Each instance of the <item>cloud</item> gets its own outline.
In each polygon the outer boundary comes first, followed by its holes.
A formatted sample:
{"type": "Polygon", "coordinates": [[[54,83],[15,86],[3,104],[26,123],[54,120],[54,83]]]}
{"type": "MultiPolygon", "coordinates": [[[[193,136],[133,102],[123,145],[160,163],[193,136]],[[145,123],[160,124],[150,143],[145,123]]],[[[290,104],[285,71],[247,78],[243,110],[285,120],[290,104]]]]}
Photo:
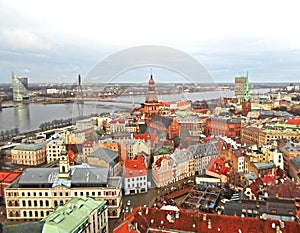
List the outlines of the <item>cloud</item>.
{"type": "Polygon", "coordinates": [[[50,42],[34,33],[24,29],[13,28],[15,29],[5,29],[0,31],[0,37],[1,47],[15,51],[26,51],[45,50],[49,50],[54,46],[50,42]]]}

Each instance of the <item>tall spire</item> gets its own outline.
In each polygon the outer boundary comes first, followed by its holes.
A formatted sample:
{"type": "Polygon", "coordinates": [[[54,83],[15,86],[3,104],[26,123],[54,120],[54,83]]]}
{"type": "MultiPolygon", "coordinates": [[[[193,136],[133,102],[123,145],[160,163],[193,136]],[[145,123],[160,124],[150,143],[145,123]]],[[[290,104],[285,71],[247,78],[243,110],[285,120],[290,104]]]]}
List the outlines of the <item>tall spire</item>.
{"type": "Polygon", "coordinates": [[[145,101],[147,103],[158,103],[158,99],[156,95],[155,89],[155,85],[152,74],[152,70],[151,68],[150,80],[149,78],[148,87],[148,94],[145,101]]]}

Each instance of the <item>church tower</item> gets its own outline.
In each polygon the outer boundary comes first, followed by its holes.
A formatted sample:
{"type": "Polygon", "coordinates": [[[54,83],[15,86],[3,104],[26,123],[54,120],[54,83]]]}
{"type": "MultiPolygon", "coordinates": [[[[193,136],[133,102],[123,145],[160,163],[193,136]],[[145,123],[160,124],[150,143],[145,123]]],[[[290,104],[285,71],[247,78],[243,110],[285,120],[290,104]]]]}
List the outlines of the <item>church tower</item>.
{"type": "Polygon", "coordinates": [[[248,77],[248,73],[247,75],[246,86],[245,90],[244,97],[242,104],[242,114],[243,116],[247,116],[248,112],[252,111],[251,110],[251,102],[249,88],[248,77]]]}
{"type": "Polygon", "coordinates": [[[148,125],[153,115],[157,115],[159,110],[159,104],[158,99],[156,95],[155,87],[155,83],[153,79],[152,72],[148,83],[148,94],[145,100],[144,106],[145,114],[145,123],[148,125]]]}
{"type": "Polygon", "coordinates": [[[60,156],[59,163],[59,178],[68,179],[70,178],[70,167],[69,162],[68,155],[67,151],[62,151],[60,156]]]}

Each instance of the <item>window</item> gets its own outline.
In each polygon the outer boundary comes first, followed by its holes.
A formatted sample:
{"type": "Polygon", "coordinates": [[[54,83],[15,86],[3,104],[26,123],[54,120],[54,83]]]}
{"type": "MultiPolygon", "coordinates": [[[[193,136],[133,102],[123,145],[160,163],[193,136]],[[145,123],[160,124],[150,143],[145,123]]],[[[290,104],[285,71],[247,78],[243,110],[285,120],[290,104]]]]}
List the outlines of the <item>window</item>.
{"type": "Polygon", "coordinates": [[[27,217],[27,212],[25,211],[23,211],[23,217],[27,217]]]}
{"type": "Polygon", "coordinates": [[[32,205],[31,200],[28,201],[28,206],[31,207],[32,205]]]}
{"type": "Polygon", "coordinates": [[[47,206],[49,206],[49,201],[47,199],[45,202],[46,207],[47,206]]]}
{"type": "Polygon", "coordinates": [[[40,200],[40,205],[42,208],[43,204],[43,200],[40,200]]]}
{"type": "Polygon", "coordinates": [[[37,200],[34,200],[34,205],[36,208],[37,204],[37,200]]]}
{"type": "Polygon", "coordinates": [[[43,196],[41,191],[40,193],[39,191],[39,196],[43,196]]]}
{"type": "Polygon", "coordinates": [[[24,199],[22,202],[22,206],[25,207],[26,205],[26,201],[24,199]]]}

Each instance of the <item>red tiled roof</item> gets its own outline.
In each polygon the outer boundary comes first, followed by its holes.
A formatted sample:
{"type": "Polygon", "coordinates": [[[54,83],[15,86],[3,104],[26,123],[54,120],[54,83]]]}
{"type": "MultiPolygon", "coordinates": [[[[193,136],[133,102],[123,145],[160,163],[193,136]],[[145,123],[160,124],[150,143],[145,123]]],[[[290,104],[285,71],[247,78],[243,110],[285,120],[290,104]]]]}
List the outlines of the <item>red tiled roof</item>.
{"type": "Polygon", "coordinates": [[[125,124],[125,120],[123,119],[115,119],[111,121],[110,120],[110,124],[125,124]]]}
{"type": "Polygon", "coordinates": [[[227,176],[230,170],[230,168],[225,166],[225,161],[223,159],[217,158],[212,158],[207,168],[207,170],[208,170],[215,173],[225,175],[227,176]]]}
{"type": "Polygon", "coordinates": [[[152,146],[157,140],[157,136],[155,131],[154,133],[144,134],[135,134],[134,137],[136,139],[141,139],[145,141],[147,141],[150,136],[150,142],[152,146]]]}
{"type": "Polygon", "coordinates": [[[295,117],[287,121],[286,124],[291,124],[300,125],[300,116],[295,116],[295,117]]]}
{"type": "MultiPolygon", "coordinates": [[[[225,233],[240,232],[254,233],[261,232],[268,233],[275,232],[274,226],[279,226],[280,222],[277,220],[271,220],[269,219],[265,220],[258,218],[253,218],[232,216],[228,216],[198,212],[194,212],[186,210],[179,210],[177,217],[175,211],[141,207],[136,207],[131,215],[135,218],[128,218],[112,233],[128,232],[128,222],[137,227],[139,232],[168,232],[172,231],[185,232],[199,232],[203,233],[214,232],[221,232],[225,233]],[[125,231],[119,231],[120,227],[125,231]]],[[[300,227],[298,223],[289,221],[290,222],[284,222],[284,228],[279,229],[284,233],[295,232],[300,232],[300,227]]]]}
{"type": "Polygon", "coordinates": [[[21,175],[21,172],[15,171],[0,171],[0,182],[6,183],[10,183],[14,181],[15,179],[21,175]]]}
{"type": "Polygon", "coordinates": [[[159,169],[161,166],[162,160],[167,159],[168,159],[167,156],[163,155],[165,156],[163,156],[156,160],[155,164],[159,169]]]}
{"type": "Polygon", "coordinates": [[[279,182],[279,183],[275,185],[267,186],[264,189],[264,191],[268,193],[269,196],[276,196],[284,198],[291,198],[300,197],[300,184],[298,184],[294,182],[289,179],[287,179],[283,181],[285,182],[283,183],[279,182]]]}
{"type": "Polygon", "coordinates": [[[85,148],[91,148],[92,147],[94,142],[92,141],[84,141],[82,145],[84,149],[85,148]]]}
{"type": "Polygon", "coordinates": [[[70,148],[68,151],[68,158],[70,163],[73,163],[77,156],[78,155],[74,154],[72,150],[70,148]]]}
{"type": "Polygon", "coordinates": [[[131,177],[143,176],[147,175],[147,168],[144,160],[142,156],[138,155],[135,159],[132,160],[126,159],[124,163],[125,175],[126,178],[131,177]]]}

